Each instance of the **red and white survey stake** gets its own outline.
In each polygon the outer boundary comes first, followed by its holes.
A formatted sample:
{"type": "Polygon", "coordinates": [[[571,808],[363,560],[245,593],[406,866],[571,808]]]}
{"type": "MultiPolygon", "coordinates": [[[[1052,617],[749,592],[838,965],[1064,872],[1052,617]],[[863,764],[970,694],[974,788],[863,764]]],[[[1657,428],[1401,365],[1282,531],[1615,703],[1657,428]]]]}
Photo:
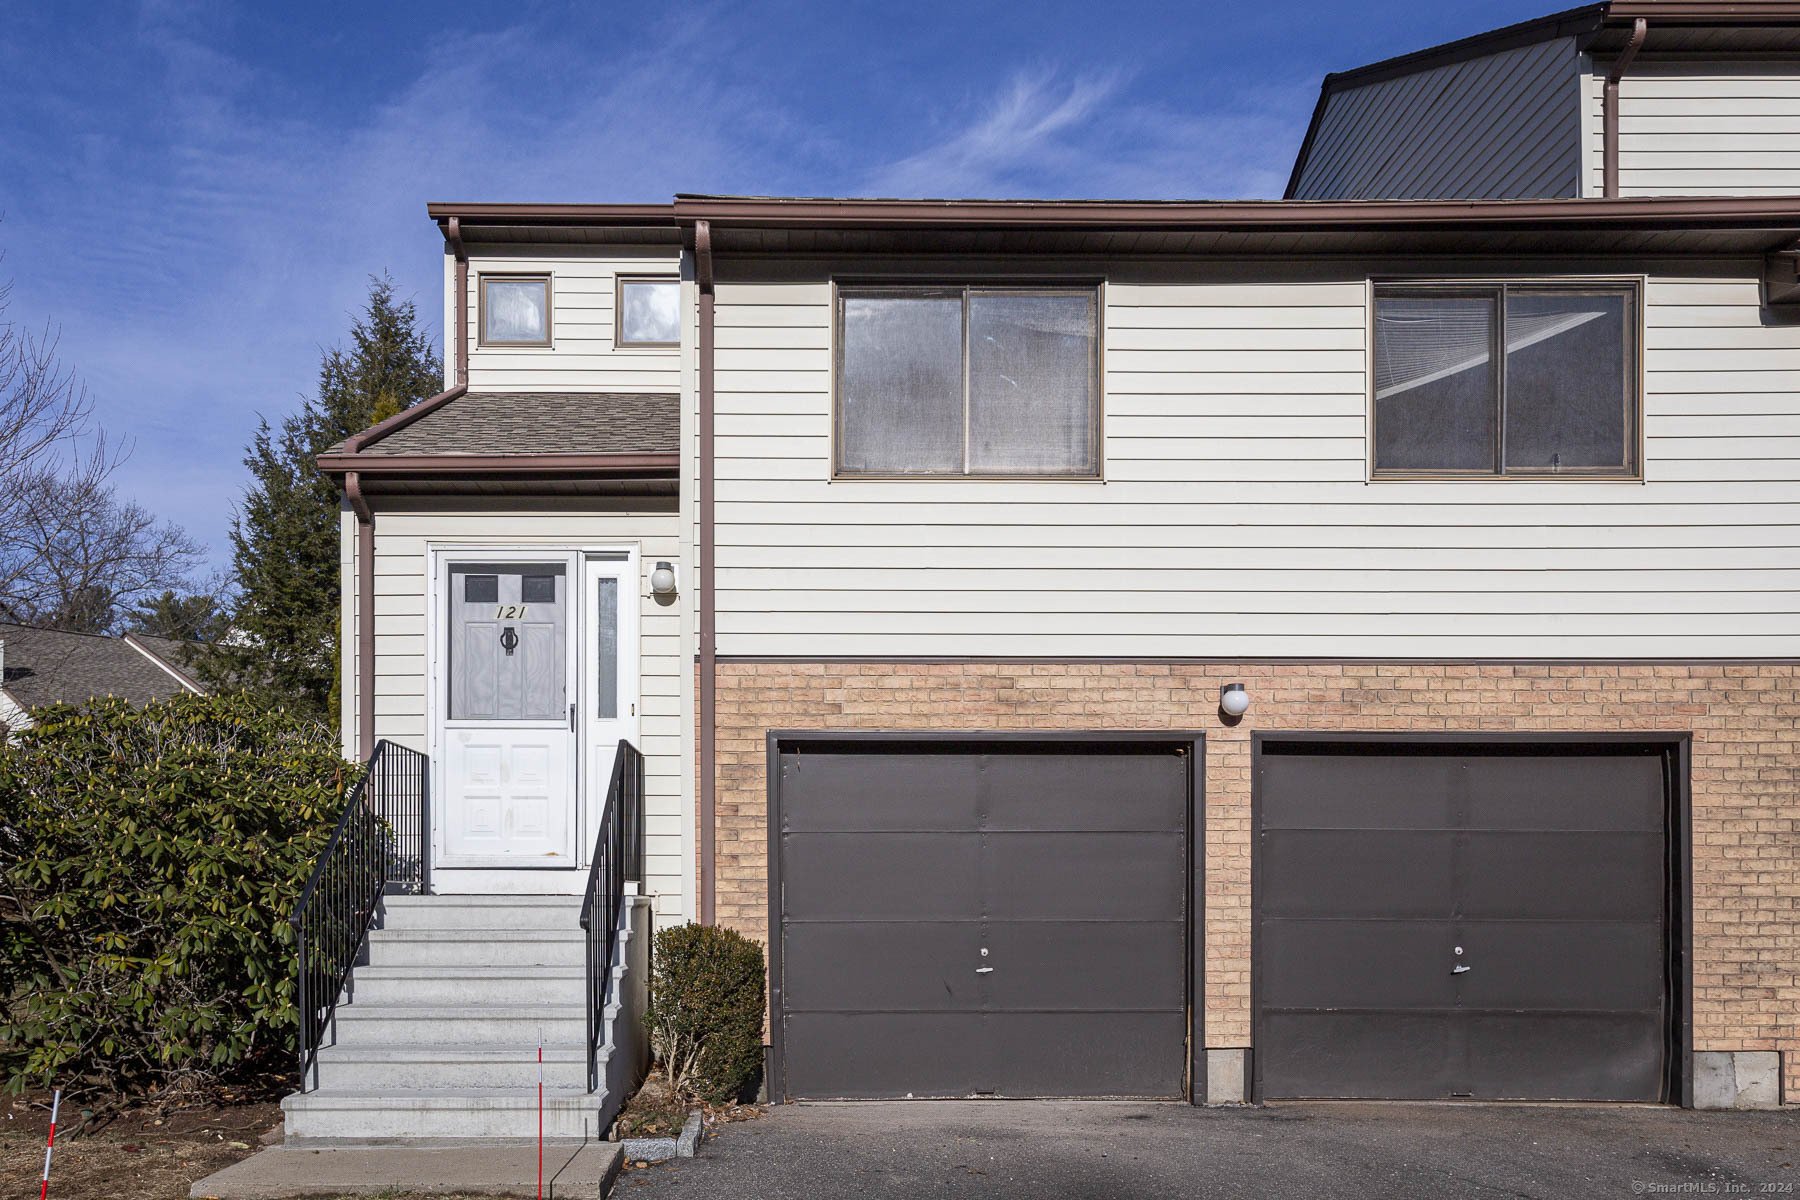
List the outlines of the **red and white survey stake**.
{"type": "Polygon", "coordinates": [[[53,1106],[50,1124],[40,1192],[40,1200],[47,1198],[48,1182],[50,1172],[56,1124],[60,1106],[60,1088],[53,1093],[53,1106]]]}

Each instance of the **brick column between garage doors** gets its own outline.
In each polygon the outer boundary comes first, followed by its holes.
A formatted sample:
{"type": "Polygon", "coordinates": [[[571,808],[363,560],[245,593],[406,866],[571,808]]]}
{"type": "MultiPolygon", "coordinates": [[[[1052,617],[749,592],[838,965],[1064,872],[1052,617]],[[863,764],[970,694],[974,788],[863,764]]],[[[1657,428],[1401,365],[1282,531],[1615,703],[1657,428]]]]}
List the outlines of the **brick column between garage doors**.
{"type": "Polygon", "coordinates": [[[767,939],[766,733],[771,729],[932,730],[1180,729],[1206,731],[1205,869],[1206,1044],[1225,1048],[1251,1044],[1250,735],[1257,730],[1548,732],[1692,731],[1694,1046],[1697,1051],[1783,1050],[1788,1095],[1800,1093],[1800,868],[1800,668],[1792,664],[1471,665],[1467,664],[798,663],[726,662],[718,667],[718,920],[762,941],[767,939]],[[1223,725],[1217,710],[1220,684],[1237,679],[1249,684],[1251,710],[1235,728],[1223,725]]]}

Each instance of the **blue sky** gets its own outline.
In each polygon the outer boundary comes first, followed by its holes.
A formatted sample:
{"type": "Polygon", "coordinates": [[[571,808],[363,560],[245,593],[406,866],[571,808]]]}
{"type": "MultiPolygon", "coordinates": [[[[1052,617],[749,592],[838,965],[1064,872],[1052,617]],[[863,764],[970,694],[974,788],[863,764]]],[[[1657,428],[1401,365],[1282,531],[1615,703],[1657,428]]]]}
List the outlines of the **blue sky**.
{"type": "Polygon", "coordinates": [[[1552,11],[1550,3],[1292,2],[1178,6],[1126,3],[727,3],[687,6],[537,3],[232,4],[167,2],[11,4],[0,44],[0,278],[13,280],[12,320],[61,327],[64,358],[87,380],[101,425],[136,444],[121,489],[201,538],[224,564],[228,523],[245,481],[240,455],[260,413],[279,419],[312,389],[320,348],[339,341],[373,271],[389,270],[438,336],[442,243],[423,211],[427,200],[666,201],[677,191],[776,194],[1204,198],[1279,196],[1324,74],[1552,11]]]}

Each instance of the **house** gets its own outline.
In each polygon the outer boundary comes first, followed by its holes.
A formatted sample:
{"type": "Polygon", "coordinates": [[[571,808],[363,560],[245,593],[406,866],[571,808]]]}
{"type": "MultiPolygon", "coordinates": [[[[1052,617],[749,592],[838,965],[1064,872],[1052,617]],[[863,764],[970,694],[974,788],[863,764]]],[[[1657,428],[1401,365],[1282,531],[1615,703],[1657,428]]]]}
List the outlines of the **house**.
{"type": "Polygon", "coordinates": [[[512,1132],[531,1025],[555,1019],[569,1134],[605,1126],[596,1078],[606,980],[629,975],[633,913],[728,924],[768,944],[770,1096],[1158,1096],[1216,1103],[1289,1097],[1571,1099],[1729,1106],[1775,1104],[1800,1081],[1794,833],[1800,765],[1800,79],[1800,4],[1616,0],[1328,79],[1285,201],[1192,203],[679,197],[663,205],[431,204],[445,247],[446,391],[322,456],[343,487],[345,753],[404,745],[430,778],[430,895],[391,902],[354,970],[306,1092],[288,1100],[290,1139],[345,1136],[378,1107],[392,1136],[512,1132]],[[617,941],[577,962],[577,904],[624,844],[602,810],[637,768],[614,770],[622,741],[642,751],[643,865],[617,941]],[[589,1085],[573,1066],[587,1018],[589,1085]]]}
{"type": "Polygon", "coordinates": [[[140,704],[184,693],[204,694],[205,688],[185,669],[180,641],[143,634],[112,635],[79,633],[0,622],[0,731],[30,728],[30,708],[51,703],[79,703],[95,697],[116,696],[140,704]]]}

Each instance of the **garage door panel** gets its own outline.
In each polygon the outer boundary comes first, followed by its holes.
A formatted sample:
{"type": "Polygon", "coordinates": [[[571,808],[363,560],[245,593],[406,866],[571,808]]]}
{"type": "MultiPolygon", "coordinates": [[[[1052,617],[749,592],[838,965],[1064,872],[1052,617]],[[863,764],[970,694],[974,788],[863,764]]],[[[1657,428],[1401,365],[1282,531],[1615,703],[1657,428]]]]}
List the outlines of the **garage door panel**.
{"type": "Polygon", "coordinates": [[[871,1014],[787,1013],[784,1055],[789,1095],[799,1099],[918,1097],[965,1097],[990,1088],[994,1074],[991,1046],[981,1027],[978,1013],[879,1013],[871,1014]]]}
{"type": "Polygon", "coordinates": [[[1461,912],[1467,917],[1514,917],[1616,920],[1637,918],[1660,911],[1665,885],[1665,846],[1661,833],[1577,832],[1487,832],[1467,835],[1461,850],[1461,912]]]}
{"type": "Polygon", "coordinates": [[[1438,1008],[1454,1006],[1458,994],[1450,969],[1454,936],[1448,921],[1364,921],[1279,919],[1264,921],[1259,930],[1260,971],[1257,982],[1262,1002],[1272,1007],[1324,1008],[1329,1007],[1401,1009],[1438,1008]]]}
{"type": "Polygon", "coordinates": [[[786,926],[784,996],[787,1010],[908,1010],[929,1011],[974,1010],[981,1006],[979,978],[974,972],[983,938],[980,927],[973,922],[791,922],[786,926]]]}
{"type": "Polygon", "coordinates": [[[1462,1002],[1470,1008],[1526,1008],[1550,1010],[1632,1010],[1660,1012],[1665,984],[1661,963],[1662,928],[1655,922],[1495,922],[1471,922],[1459,929],[1458,940],[1466,952],[1458,961],[1470,968],[1457,978],[1462,1002]]]}
{"type": "Polygon", "coordinates": [[[1462,1035],[1449,1013],[1268,1012],[1262,1022],[1263,1045],[1256,1053],[1264,1095],[1271,1097],[1405,1099],[1443,1098],[1452,1094],[1463,1059],[1462,1035]]]}
{"type": "Polygon", "coordinates": [[[816,832],[847,831],[960,830],[974,828],[982,779],[975,756],[922,754],[899,756],[905,769],[870,773],[866,754],[825,752],[800,754],[781,758],[783,828],[816,832]]]}
{"type": "Polygon", "coordinates": [[[1181,1096],[1189,1053],[1189,758],[1168,742],[1155,748],[1076,741],[1077,751],[1051,742],[907,741],[901,748],[824,739],[831,753],[784,746],[775,783],[782,833],[777,841],[780,1079],[785,1096],[821,1098],[968,1096],[1181,1096]]]}
{"type": "Polygon", "coordinates": [[[1473,1094],[1480,1098],[1596,1100],[1655,1102],[1662,1099],[1664,1074],[1663,1031],[1660,1015],[1647,1013],[1546,1015],[1541,1014],[1475,1014],[1470,1017],[1469,1058],[1473,1094]]]}
{"type": "Polygon", "coordinates": [[[1329,915],[1383,918],[1448,918],[1453,908],[1450,846],[1454,835],[1443,831],[1363,831],[1290,829],[1265,831],[1260,838],[1262,866],[1258,900],[1260,912],[1272,917],[1329,915]]]}
{"type": "Polygon", "coordinates": [[[1465,759],[1469,772],[1466,825],[1473,828],[1544,830],[1550,829],[1632,831],[1661,835],[1664,824],[1661,759],[1655,755],[1560,754],[1536,756],[1521,755],[1477,756],[1465,759]]]}
{"type": "Polygon", "coordinates": [[[1082,833],[986,832],[984,897],[987,915],[999,921],[1024,917],[1052,920],[1141,920],[1163,918],[1183,912],[1186,892],[1186,839],[1184,833],[1082,833]]]}
{"type": "Polygon", "coordinates": [[[1185,823],[1187,758],[1166,753],[992,755],[983,757],[985,828],[992,830],[1141,831],[1179,829],[1185,823]]]}
{"type": "Polygon", "coordinates": [[[1026,1097],[1181,1097],[1185,1087],[1186,1021],[1181,1013],[1058,1013],[1010,1012],[987,1015],[983,1023],[991,1054],[1007,1067],[1004,1081],[991,1086],[996,1094],[1026,1097]]]}
{"type": "Polygon", "coordinates": [[[1669,866],[1667,755],[1653,747],[1548,740],[1477,745],[1396,742],[1373,736],[1350,743],[1323,740],[1266,743],[1258,749],[1255,908],[1257,1074],[1263,1097],[1496,1098],[1659,1100],[1666,1086],[1669,1033],[1667,894],[1669,866]]]}
{"type": "Polygon", "coordinates": [[[1387,755],[1330,754],[1326,755],[1299,754],[1264,757],[1259,766],[1264,784],[1261,800],[1261,827],[1267,830],[1298,828],[1389,829],[1435,830],[1448,824],[1447,798],[1458,762],[1450,758],[1398,761],[1387,755]]]}
{"type": "Polygon", "coordinates": [[[782,910],[794,919],[887,920],[965,918],[980,911],[980,844],[975,834],[864,834],[791,832],[783,836],[782,910]]]}
{"type": "Polygon", "coordinates": [[[987,926],[988,957],[979,961],[994,968],[987,978],[993,1008],[1056,1008],[1098,1012],[1154,1007],[1175,1011],[1184,1006],[1186,990],[1185,925],[1181,922],[1104,922],[993,922],[987,926]]]}

